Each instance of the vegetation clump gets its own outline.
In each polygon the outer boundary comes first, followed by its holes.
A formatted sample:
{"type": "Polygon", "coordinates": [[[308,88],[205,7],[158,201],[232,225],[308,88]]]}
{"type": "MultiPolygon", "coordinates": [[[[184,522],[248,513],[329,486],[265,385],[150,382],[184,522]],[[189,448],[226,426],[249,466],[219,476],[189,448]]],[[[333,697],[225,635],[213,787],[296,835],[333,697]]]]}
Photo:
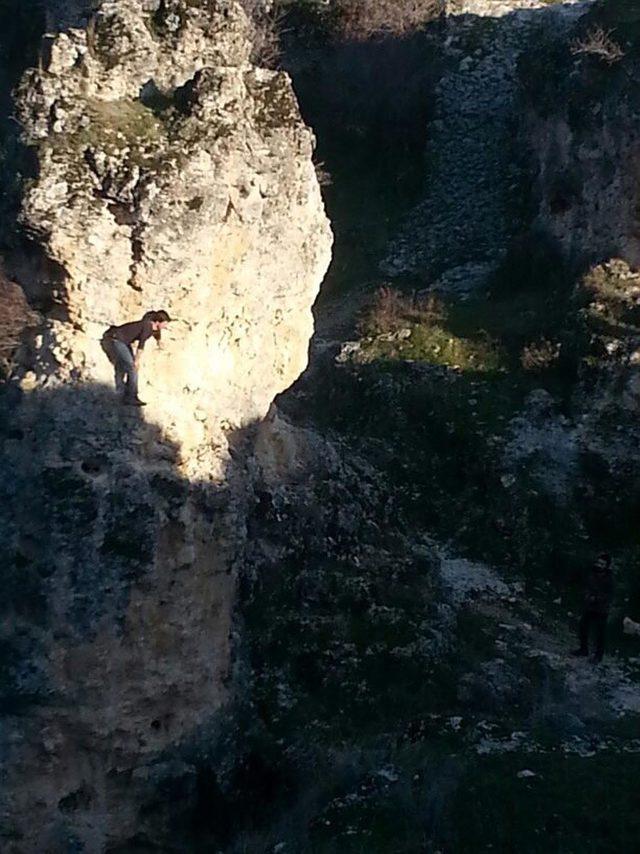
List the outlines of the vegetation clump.
{"type": "Polygon", "coordinates": [[[443,301],[433,294],[406,295],[396,289],[385,286],[379,289],[361,319],[360,330],[365,338],[364,357],[368,362],[376,359],[391,360],[418,361],[457,369],[484,372],[500,371],[502,367],[502,356],[499,346],[481,329],[472,339],[455,334],[447,327],[447,312],[443,301]]]}
{"type": "Polygon", "coordinates": [[[252,29],[252,46],[250,58],[253,63],[259,66],[267,68],[274,68],[278,66],[281,54],[280,33],[284,16],[284,10],[279,4],[269,8],[262,0],[241,0],[241,4],[250,20],[252,29]]]}
{"type": "Polygon", "coordinates": [[[613,330],[640,333],[640,275],[631,271],[627,263],[619,259],[613,259],[590,269],[582,281],[579,291],[586,303],[585,316],[602,328],[604,324],[613,330]]]}
{"type": "Polygon", "coordinates": [[[584,37],[574,40],[571,45],[571,53],[574,55],[586,55],[595,57],[604,61],[609,64],[615,63],[621,60],[625,54],[622,48],[612,37],[611,31],[606,31],[602,27],[598,26],[590,29],[584,37]]]}
{"type": "Polygon", "coordinates": [[[291,27],[299,32],[306,31],[330,41],[361,42],[386,38],[396,39],[406,37],[421,30],[443,14],[445,6],[444,0],[278,0],[271,5],[258,0],[242,0],[242,4],[253,24],[254,45],[252,58],[258,64],[274,67],[280,57],[280,34],[291,27]]]}
{"type": "Polygon", "coordinates": [[[523,370],[531,372],[537,372],[548,369],[551,366],[559,359],[562,346],[560,342],[551,341],[544,337],[536,341],[526,345],[523,349],[521,357],[521,363],[523,370]]]}
{"type": "Polygon", "coordinates": [[[360,327],[364,335],[377,335],[396,331],[403,322],[434,322],[443,321],[445,314],[444,305],[434,295],[418,296],[404,294],[398,289],[385,285],[378,289],[362,317],[360,327]]]}
{"type": "Polygon", "coordinates": [[[382,35],[403,36],[422,28],[426,24],[438,17],[442,13],[444,6],[443,0],[334,0],[335,13],[338,31],[344,38],[354,40],[365,40],[382,35]]]}
{"type": "Polygon", "coordinates": [[[137,148],[156,143],[162,138],[163,125],[152,110],[139,101],[123,100],[112,102],[97,100],[87,101],[85,112],[86,123],[79,135],[83,143],[97,145],[108,143],[115,143],[120,140],[127,145],[137,148]]]}

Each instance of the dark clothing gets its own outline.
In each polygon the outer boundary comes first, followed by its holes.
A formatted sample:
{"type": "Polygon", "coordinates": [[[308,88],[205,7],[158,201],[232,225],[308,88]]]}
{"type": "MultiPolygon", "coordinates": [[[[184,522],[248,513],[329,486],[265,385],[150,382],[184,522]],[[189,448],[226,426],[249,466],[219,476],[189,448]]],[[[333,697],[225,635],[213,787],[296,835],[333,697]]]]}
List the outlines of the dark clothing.
{"type": "Polygon", "coordinates": [[[589,646],[589,636],[593,632],[595,644],[594,656],[596,660],[601,660],[604,654],[607,618],[607,614],[603,613],[585,610],[581,618],[579,628],[580,654],[587,655],[589,646]]]}
{"type": "Polygon", "coordinates": [[[610,570],[602,571],[598,571],[594,568],[590,573],[587,580],[585,595],[584,611],[604,615],[608,615],[613,595],[613,578],[610,570]]]}
{"type": "Polygon", "coordinates": [[[594,634],[595,644],[594,658],[598,661],[602,659],[604,652],[606,626],[613,594],[613,576],[610,569],[600,569],[595,565],[590,571],[587,578],[583,611],[579,626],[580,655],[587,655],[588,651],[590,635],[594,634]]]}
{"type": "Polygon", "coordinates": [[[105,333],[104,337],[114,339],[123,342],[131,349],[133,342],[138,342],[138,350],[142,350],[146,341],[151,337],[153,337],[160,342],[160,332],[153,330],[152,322],[149,320],[140,320],[117,326],[111,326],[105,333]]]}

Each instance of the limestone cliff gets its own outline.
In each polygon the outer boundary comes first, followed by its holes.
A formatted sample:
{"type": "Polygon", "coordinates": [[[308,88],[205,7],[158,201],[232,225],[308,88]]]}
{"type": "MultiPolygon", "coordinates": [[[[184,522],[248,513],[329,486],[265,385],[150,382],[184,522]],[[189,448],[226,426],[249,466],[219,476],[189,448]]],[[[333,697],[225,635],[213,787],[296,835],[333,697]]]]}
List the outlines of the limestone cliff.
{"type": "Polygon", "coordinates": [[[13,269],[41,320],[17,354],[13,382],[3,389],[0,429],[4,455],[0,507],[5,598],[2,628],[2,845],[3,851],[102,851],[148,837],[161,840],[177,817],[194,806],[201,764],[212,759],[221,725],[217,711],[229,698],[233,666],[231,634],[238,561],[243,546],[245,491],[242,444],[247,426],[265,416],[271,401],[304,370],[312,327],[311,308],[330,257],[331,237],[311,159],[314,138],[301,120],[287,76],[251,67],[248,23],[238,4],[226,0],[174,1],[121,0],[103,3],[86,29],[72,29],[45,38],[40,66],[26,74],[16,99],[25,139],[38,161],[37,177],[25,189],[20,224],[29,241],[13,269]],[[151,308],[166,308],[175,319],[159,348],[152,341],[145,350],[141,396],[149,402],[143,416],[120,406],[111,388],[111,368],[99,346],[104,327],[134,318],[151,308]],[[157,798],[162,785],[179,788],[180,796],[157,798]]]}
{"type": "MultiPolygon", "coordinates": [[[[531,220],[534,230],[550,235],[577,280],[574,291],[574,303],[583,327],[588,355],[580,370],[581,382],[575,394],[575,408],[581,415],[576,435],[581,449],[603,481],[592,494],[607,493],[611,502],[624,493],[631,506],[638,489],[637,430],[639,338],[637,322],[638,268],[640,261],[640,193],[637,177],[640,160],[640,131],[638,94],[640,27],[640,5],[633,0],[619,4],[595,3],[577,23],[567,41],[547,39],[522,56],[519,71],[524,107],[520,119],[519,143],[530,154],[531,184],[531,220]],[[613,52],[608,58],[597,51],[602,37],[613,52]]],[[[631,528],[633,523],[608,520],[609,530],[631,528]]]]}

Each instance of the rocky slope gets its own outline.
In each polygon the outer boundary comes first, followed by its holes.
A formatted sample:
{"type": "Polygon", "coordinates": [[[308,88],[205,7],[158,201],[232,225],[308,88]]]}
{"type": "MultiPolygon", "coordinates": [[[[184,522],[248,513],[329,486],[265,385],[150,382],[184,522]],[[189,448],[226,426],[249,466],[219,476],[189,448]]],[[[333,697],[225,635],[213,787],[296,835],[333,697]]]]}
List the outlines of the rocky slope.
{"type": "Polygon", "coordinates": [[[571,24],[588,9],[589,3],[493,2],[467,0],[450,4],[443,47],[444,71],[435,89],[436,112],[428,127],[428,159],[429,179],[425,198],[410,214],[382,266],[383,273],[394,276],[411,273],[425,283],[465,294],[486,283],[512,239],[522,227],[523,176],[527,168],[526,151],[517,136],[520,89],[517,61],[528,45],[536,45],[544,32],[561,41],[571,24]]]}
{"type": "Polygon", "coordinates": [[[2,628],[2,848],[6,851],[104,851],[145,835],[158,840],[197,802],[198,770],[215,749],[221,708],[233,692],[233,618],[238,561],[245,539],[245,435],[305,366],[313,303],[329,260],[332,241],[311,159],[314,138],[302,122],[286,75],[251,67],[247,19],[235,2],[127,2],[104,2],[87,27],[45,37],[40,67],[26,74],[16,99],[25,139],[38,161],[37,178],[26,186],[21,215],[22,251],[11,256],[12,271],[40,317],[15,356],[12,382],[3,388],[2,559],[6,590],[2,628]],[[175,319],[161,345],[145,348],[141,396],[149,402],[143,416],[120,407],[111,388],[111,371],[98,342],[105,326],[138,317],[149,308],[165,308],[175,319]],[[165,793],[171,788],[182,793],[174,805],[165,793]]]}

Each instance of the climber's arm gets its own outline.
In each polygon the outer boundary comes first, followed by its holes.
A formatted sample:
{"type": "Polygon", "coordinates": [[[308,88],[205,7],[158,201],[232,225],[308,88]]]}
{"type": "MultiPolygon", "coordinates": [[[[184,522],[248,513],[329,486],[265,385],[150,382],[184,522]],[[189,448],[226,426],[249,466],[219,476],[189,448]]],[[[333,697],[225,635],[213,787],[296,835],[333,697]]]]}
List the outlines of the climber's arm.
{"type": "Polygon", "coordinates": [[[139,367],[143,349],[147,340],[151,337],[155,337],[154,331],[151,322],[145,320],[145,322],[139,336],[135,355],[134,359],[136,367],[139,367]]]}

